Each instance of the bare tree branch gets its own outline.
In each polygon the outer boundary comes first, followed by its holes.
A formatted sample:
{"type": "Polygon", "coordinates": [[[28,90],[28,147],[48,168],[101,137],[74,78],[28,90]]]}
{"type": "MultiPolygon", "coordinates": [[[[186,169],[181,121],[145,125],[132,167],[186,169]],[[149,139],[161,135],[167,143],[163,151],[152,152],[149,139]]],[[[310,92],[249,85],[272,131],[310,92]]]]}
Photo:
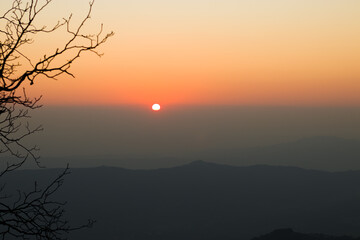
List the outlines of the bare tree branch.
{"type": "Polygon", "coordinates": [[[43,75],[49,78],[55,78],[61,74],[74,75],[68,71],[71,65],[84,51],[89,51],[101,56],[96,50],[101,45],[106,42],[107,39],[113,35],[113,32],[104,35],[102,34],[103,28],[102,24],[98,33],[94,35],[84,34],[82,32],[86,22],[90,19],[90,15],[93,7],[94,1],[90,2],[89,6],[89,10],[86,16],[80,24],[73,30],[71,26],[72,15],[58,22],[55,26],[48,28],[46,26],[38,27],[33,24],[34,21],[42,12],[53,0],[47,0],[40,7],[37,0],[33,0],[25,5],[19,0],[15,0],[12,8],[0,17],[0,22],[4,21],[5,29],[0,32],[3,35],[0,44],[0,91],[10,92],[15,90],[25,81],[29,81],[32,85],[37,77],[43,75]],[[48,55],[44,55],[41,59],[35,62],[28,56],[21,52],[21,48],[25,45],[32,44],[34,35],[41,33],[52,33],[62,28],[66,26],[66,30],[70,37],[64,45],[48,55]],[[31,68],[26,70],[21,74],[14,77],[14,73],[20,66],[18,63],[20,59],[26,59],[30,64],[31,68]],[[72,56],[60,64],[54,61],[68,54],[72,56]],[[81,43],[85,40],[87,44],[81,43]]]}
{"type": "Polygon", "coordinates": [[[63,208],[65,204],[64,202],[59,202],[53,199],[53,195],[62,185],[64,181],[64,177],[69,173],[69,166],[44,189],[40,189],[35,181],[33,190],[25,193],[19,191],[18,193],[17,200],[11,205],[7,205],[1,202],[0,203],[0,237],[4,239],[9,236],[25,239],[30,239],[34,238],[39,239],[49,239],[56,240],[65,239],[64,236],[68,233],[75,230],[91,226],[94,222],[93,220],[89,220],[86,224],[75,227],[70,227],[69,222],[64,217],[65,212],[63,208]]]}
{"type": "MultiPolygon", "coordinates": [[[[79,58],[83,52],[91,52],[101,56],[97,51],[98,47],[105,43],[114,33],[103,34],[103,26],[101,25],[98,34],[84,34],[84,27],[90,18],[94,2],[90,2],[87,14],[77,26],[72,25],[72,15],[59,21],[51,27],[43,26],[37,26],[36,21],[46,10],[53,0],[13,0],[12,6],[0,16],[0,146],[0,154],[10,156],[0,160],[0,182],[6,174],[18,169],[31,159],[38,167],[42,167],[39,160],[39,148],[35,145],[28,145],[24,141],[29,136],[43,130],[41,125],[33,127],[29,123],[30,118],[29,111],[42,107],[39,103],[41,96],[37,98],[28,98],[23,83],[28,82],[32,85],[41,76],[52,79],[62,75],[75,76],[70,72],[71,64],[79,58]],[[63,45],[37,59],[26,54],[24,48],[34,43],[40,34],[52,34],[61,30],[67,32],[68,38],[63,45]]],[[[5,194],[6,184],[0,183],[0,236],[3,240],[10,236],[22,239],[62,239],[70,231],[92,225],[93,221],[79,227],[71,227],[64,217],[64,204],[53,199],[53,195],[61,186],[65,177],[69,172],[68,165],[65,170],[49,184],[46,188],[40,189],[35,182],[33,190],[29,192],[19,191],[17,199],[10,204],[6,204],[4,200],[9,200],[9,196],[5,194]]]]}

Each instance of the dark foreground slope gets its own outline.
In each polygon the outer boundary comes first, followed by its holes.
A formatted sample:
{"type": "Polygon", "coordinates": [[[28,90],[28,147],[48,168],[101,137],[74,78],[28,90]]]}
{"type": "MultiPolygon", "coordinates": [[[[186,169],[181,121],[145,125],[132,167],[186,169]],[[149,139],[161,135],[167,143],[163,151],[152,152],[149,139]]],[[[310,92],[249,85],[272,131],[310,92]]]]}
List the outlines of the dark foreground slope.
{"type": "MultiPolygon", "coordinates": [[[[235,167],[206,163],[201,161],[174,168],[154,170],[129,170],[118,168],[105,167],[86,169],[72,169],[72,174],[68,175],[58,197],[68,202],[67,208],[70,220],[75,223],[85,222],[89,218],[95,218],[97,222],[93,229],[81,231],[73,234],[71,239],[123,239],[151,240],[156,239],[176,240],[209,239],[248,239],[269,232],[274,229],[291,227],[302,232],[317,232],[335,235],[347,235],[360,236],[360,172],[348,172],[332,173],[287,167],[254,166],[250,167],[235,167]]],[[[25,180],[29,187],[34,176],[41,182],[54,176],[59,170],[20,171],[8,176],[8,189],[15,189],[16,183],[26,187],[25,180]]]]}
{"type": "Polygon", "coordinates": [[[348,236],[332,236],[324,234],[307,234],[296,232],[289,228],[287,229],[281,229],[275,230],[270,233],[263,235],[262,236],[253,238],[252,240],[359,240],[360,238],[356,238],[348,236]]]}

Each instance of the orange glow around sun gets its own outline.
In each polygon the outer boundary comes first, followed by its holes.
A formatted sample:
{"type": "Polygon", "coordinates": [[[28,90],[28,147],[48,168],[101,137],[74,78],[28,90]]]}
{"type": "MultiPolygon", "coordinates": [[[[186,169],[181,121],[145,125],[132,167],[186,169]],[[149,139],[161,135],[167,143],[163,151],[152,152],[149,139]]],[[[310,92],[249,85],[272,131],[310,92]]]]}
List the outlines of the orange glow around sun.
{"type": "MultiPolygon", "coordinates": [[[[160,101],[164,106],[179,105],[243,105],[336,106],[360,106],[360,71],[358,57],[360,53],[360,16],[357,12],[360,7],[360,1],[353,0],[343,1],[287,1],[279,0],[254,2],[249,0],[239,1],[198,1],[155,1],[137,0],[136,4],[131,1],[114,1],[116,6],[110,9],[105,1],[98,1],[94,10],[98,10],[87,29],[88,34],[96,32],[99,24],[104,23],[104,33],[114,30],[116,34],[98,50],[105,55],[101,59],[95,54],[84,54],[71,67],[70,72],[75,75],[75,79],[65,75],[59,76],[58,81],[40,77],[29,89],[30,96],[44,96],[42,103],[46,105],[140,105],[158,112],[161,106],[153,104],[160,101]]],[[[66,4],[63,0],[52,6],[51,14],[44,16],[44,26],[67,15],[60,8],[73,13],[76,18],[83,16],[82,10],[88,6],[87,0],[77,0],[75,6],[66,4]]],[[[26,51],[35,59],[49,53],[61,46],[66,37],[59,35],[53,42],[39,35],[26,51]]],[[[0,10],[4,2],[13,2],[10,0],[0,1],[0,10]]]]}

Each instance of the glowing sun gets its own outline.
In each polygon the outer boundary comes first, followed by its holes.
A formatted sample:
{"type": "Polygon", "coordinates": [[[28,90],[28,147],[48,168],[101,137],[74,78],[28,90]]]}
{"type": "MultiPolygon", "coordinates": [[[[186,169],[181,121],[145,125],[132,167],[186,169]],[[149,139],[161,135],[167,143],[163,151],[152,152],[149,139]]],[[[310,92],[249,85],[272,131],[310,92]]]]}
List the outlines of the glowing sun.
{"type": "Polygon", "coordinates": [[[161,108],[159,104],[153,104],[152,106],[152,110],[155,111],[159,111],[160,109],[161,108]]]}

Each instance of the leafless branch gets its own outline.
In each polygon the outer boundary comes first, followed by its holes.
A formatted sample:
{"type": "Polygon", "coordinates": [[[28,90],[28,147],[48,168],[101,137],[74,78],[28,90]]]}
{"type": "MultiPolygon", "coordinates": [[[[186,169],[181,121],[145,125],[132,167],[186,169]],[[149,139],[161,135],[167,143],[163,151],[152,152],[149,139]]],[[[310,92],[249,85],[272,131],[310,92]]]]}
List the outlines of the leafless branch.
{"type": "Polygon", "coordinates": [[[24,239],[58,240],[63,239],[66,234],[72,231],[86,227],[90,227],[94,222],[93,220],[89,220],[86,224],[72,228],[64,216],[65,212],[63,208],[66,202],[59,202],[53,199],[53,195],[62,185],[64,181],[64,177],[69,173],[69,167],[67,166],[65,170],[54,179],[48,186],[43,189],[39,188],[36,181],[32,190],[26,193],[19,191],[17,198],[11,206],[0,202],[0,237],[4,239],[9,236],[24,239]]]}
{"type": "Polygon", "coordinates": [[[85,52],[91,52],[101,56],[97,51],[98,47],[105,43],[114,33],[103,34],[102,24],[98,33],[94,34],[84,34],[84,27],[90,18],[94,1],[89,2],[89,10],[81,22],[76,27],[72,23],[72,15],[59,21],[52,26],[38,26],[35,20],[44,13],[53,0],[13,0],[12,6],[0,16],[0,146],[0,154],[10,156],[0,160],[0,237],[4,239],[9,236],[25,239],[62,239],[65,233],[86,226],[90,226],[93,222],[78,227],[72,228],[64,218],[63,204],[52,199],[53,195],[63,183],[63,179],[69,172],[68,167],[53,181],[45,189],[39,189],[36,182],[32,191],[28,192],[19,191],[17,200],[10,204],[5,204],[4,199],[9,199],[8,195],[4,194],[6,184],[1,182],[5,175],[23,166],[27,161],[32,160],[37,166],[41,167],[37,146],[25,144],[24,140],[43,129],[41,125],[32,127],[29,123],[30,118],[29,111],[42,107],[39,103],[41,98],[31,98],[27,96],[24,83],[29,82],[32,86],[41,75],[52,80],[61,75],[75,76],[70,72],[71,65],[85,52]],[[26,54],[25,47],[32,45],[41,34],[51,34],[59,31],[65,31],[68,37],[63,45],[37,59],[32,56],[26,54]]]}

